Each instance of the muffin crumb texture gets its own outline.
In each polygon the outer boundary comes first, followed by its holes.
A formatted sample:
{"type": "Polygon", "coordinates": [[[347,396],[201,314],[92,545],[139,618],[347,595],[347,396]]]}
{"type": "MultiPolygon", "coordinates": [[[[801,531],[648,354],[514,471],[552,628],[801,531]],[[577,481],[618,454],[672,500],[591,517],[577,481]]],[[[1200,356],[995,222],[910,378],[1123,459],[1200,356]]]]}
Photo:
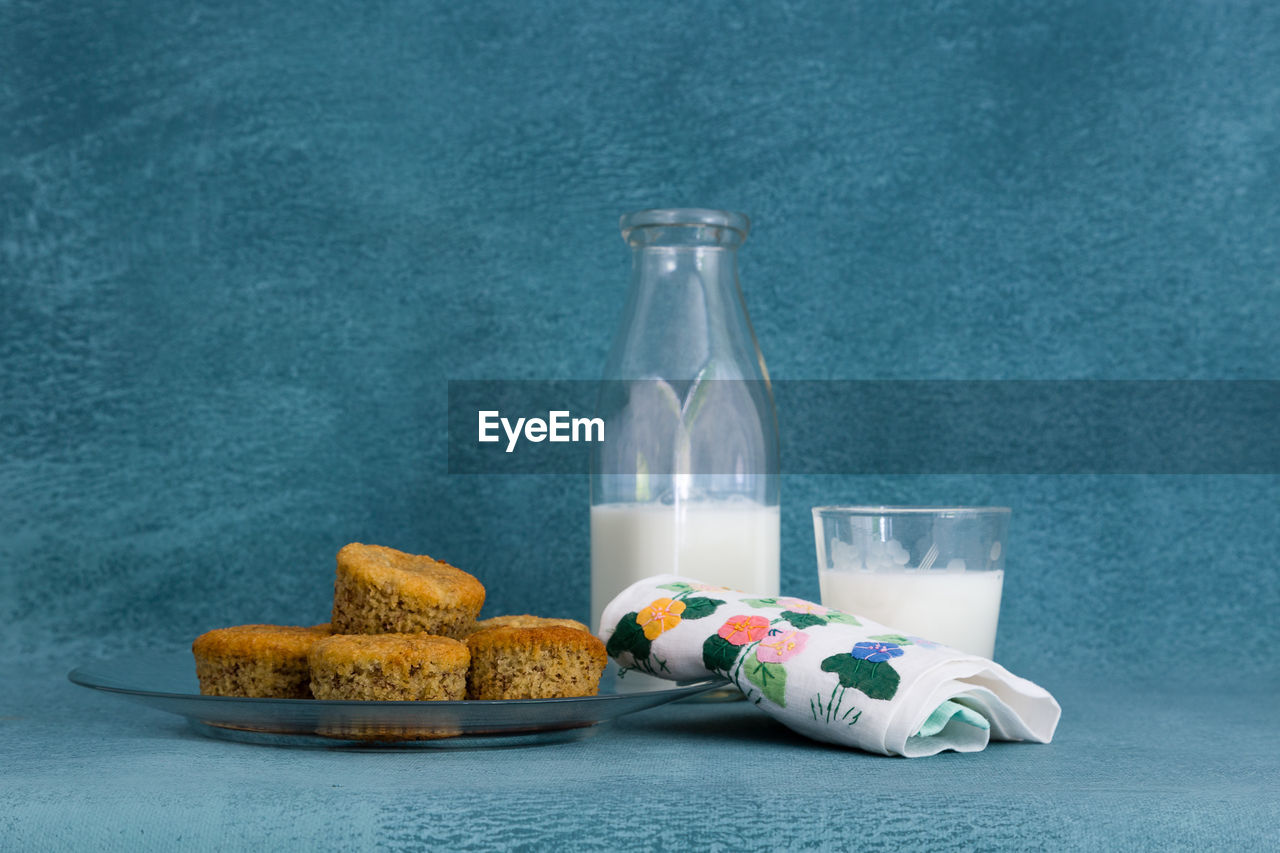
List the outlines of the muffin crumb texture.
{"type": "Polygon", "coordinates": [[[310,654],[311,692],[319,699],[372,700],[394,701],[459,700],[466,698],[466,679],[470,657],[466,645],[454,639],[424,634],[382,634],[378,635],[335,635],[318,643],[310,654]]]}
{"type": "Polygon", "coordinates": [[[197,638],[192,646],[201,693],[207,695],[267,698],[312,698],[308,655],[314,645],[328,636],[328,625],[311,627],[253,624],[211,630],[197,638]]]}
{"type": "Polygon", "coordinates": [[[483,585],[467,572],[425,555],[413,555],[382,546],[350,543],[338,552],[331,627],[336,634],[424,633],[457,638],[464,637],[484,604],[485,592],[483,585]]]}
{"type": "MultiPolygon", "coordinates": [[[[607,661],[604,644],[579,621],[515,613],[476,621],[485,599],[485,588],[475,577],[447,563],[377,545],[350,543],[338,552],[331,622],[309,626],[245,625],[213,630],[197,638],[192,645],[201,692],[207,695],[274,698],[387,701],[422,701],[535,699],[595,696],[607,661]]],[[[325,720],[316,733],[332,736],[379,739],[445,737],[461,734],[450,722],[428,728],[407,724],[325,720]]]]}
{"type": "Polygon", "coordinates": [[[573,619],[543,617],[527,614],[497,616],[477,621],[470,626],[466,632],[467,636],[486,629],[501,627],[518,627],[523,628],[556,626],[571,628],[590,633],[590,629],[584,624],[573,619]]]}
{"type": "Polygon", "coordinates": [[[604,644],[588,632],[559,626],[529,628],[503,627],[484,630],[471,635],[466,641],[472,657],[466,696],[471,699],[524,699],[576,697],[597,695],[601,675],[607,661],[604,644]]]}

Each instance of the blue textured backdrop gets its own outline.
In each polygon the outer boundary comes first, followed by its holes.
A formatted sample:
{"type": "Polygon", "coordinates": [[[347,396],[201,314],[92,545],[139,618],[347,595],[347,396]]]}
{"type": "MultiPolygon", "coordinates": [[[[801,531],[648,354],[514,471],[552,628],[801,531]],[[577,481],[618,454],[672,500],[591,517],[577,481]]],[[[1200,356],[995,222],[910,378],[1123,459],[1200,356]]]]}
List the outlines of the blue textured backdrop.
{"type": "MultiPolygon", "coordinates": [[[[116,1],[56,4],[0,2],[0,640],[7,651],[0,672],[40,701],[8,698],[0,731],[31,739],[43,703],[84,702],[51,684],[84,656],[143,646],[174,648],[214,624],[324,619],[335,551],[352,539],[429,552],[480,574],[495,609],[587,614],[586,479],[445,475],[445,379],[597,376],[621,309],[629,264],[616,216],[633,207],[691,205],[743,209],[756,225],[741,254],[745,296],[775,378],[1280,378],[1280,8],[1269,2],[704,3],[469,3],[185,4],[116,1]]],[[[808,507],[829,502],[1002,503],[1015,509],[999,656],[1045,685],[1172,679],[1193,659],[1197,683],[1230,684],[1235,676],[1279,692],[1279,477],[787,477],[783,487],[784,588],[817,595],[808,507]]],[[[837,442],[851,413],[832,412],[826,427],[837,442]]],[[[1182,413],[1151,412],[1175,430],[1182,413]]]]}

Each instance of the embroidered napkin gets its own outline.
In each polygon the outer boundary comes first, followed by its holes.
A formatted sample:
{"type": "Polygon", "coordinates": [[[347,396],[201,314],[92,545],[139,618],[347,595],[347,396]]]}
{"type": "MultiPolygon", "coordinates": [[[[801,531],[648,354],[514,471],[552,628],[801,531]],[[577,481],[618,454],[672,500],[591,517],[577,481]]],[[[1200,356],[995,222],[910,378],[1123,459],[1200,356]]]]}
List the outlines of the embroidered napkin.
{"type": "Polygon", "coordinates": [[[609,654],[622,666],[672,680],[700,679],[714,673],[729,678],[751,702],[790,728],[809,737],[883,754],[920,757],[948,750],[967,752],[983,750],[990,739],[1050,742],[1060,716],[1060,706],[1048,692],[991,661],[913,636],[905,636],[874,622],[796,598],[757,596],[670,575],[660,575],[637,582],[618,595],[603,611],[601,633],[609,654]]]}

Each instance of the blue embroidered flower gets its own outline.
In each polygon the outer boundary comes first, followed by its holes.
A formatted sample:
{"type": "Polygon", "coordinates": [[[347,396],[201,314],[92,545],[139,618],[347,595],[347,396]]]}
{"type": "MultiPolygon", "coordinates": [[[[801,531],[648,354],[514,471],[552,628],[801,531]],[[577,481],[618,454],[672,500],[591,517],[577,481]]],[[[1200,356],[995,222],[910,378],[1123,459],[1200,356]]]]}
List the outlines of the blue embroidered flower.
{"type": "Polygon", "coordinates": [[[887,642],[857,642],[850,653],[853,658],[864,660],[875,663],[887,661],[903,654],[903,650],[898,644],[887,642]]]}

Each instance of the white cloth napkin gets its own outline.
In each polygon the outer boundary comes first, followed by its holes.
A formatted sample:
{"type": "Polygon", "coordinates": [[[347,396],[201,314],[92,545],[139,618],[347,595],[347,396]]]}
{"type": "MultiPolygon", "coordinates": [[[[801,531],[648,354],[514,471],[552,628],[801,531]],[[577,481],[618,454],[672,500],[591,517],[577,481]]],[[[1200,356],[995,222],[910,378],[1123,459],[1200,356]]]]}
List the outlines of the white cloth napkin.
{"type": "Polygon", "coordinates": [[[800,599],[738,592],[671,575],[659,575],[635,583],[618,595],[604,610],[600,635],[618,665],[672,680],[703,679],[713,673],[729,678],[752,702],[790,728],[809,737],[883,754],[920,757],[948,750],[967,752],[983,750],[991,739],[1050,742],[1060,716],[1060,706],[1048,692],[991,661],[913,636],[904,636],[883,625],[800,599]]]}

